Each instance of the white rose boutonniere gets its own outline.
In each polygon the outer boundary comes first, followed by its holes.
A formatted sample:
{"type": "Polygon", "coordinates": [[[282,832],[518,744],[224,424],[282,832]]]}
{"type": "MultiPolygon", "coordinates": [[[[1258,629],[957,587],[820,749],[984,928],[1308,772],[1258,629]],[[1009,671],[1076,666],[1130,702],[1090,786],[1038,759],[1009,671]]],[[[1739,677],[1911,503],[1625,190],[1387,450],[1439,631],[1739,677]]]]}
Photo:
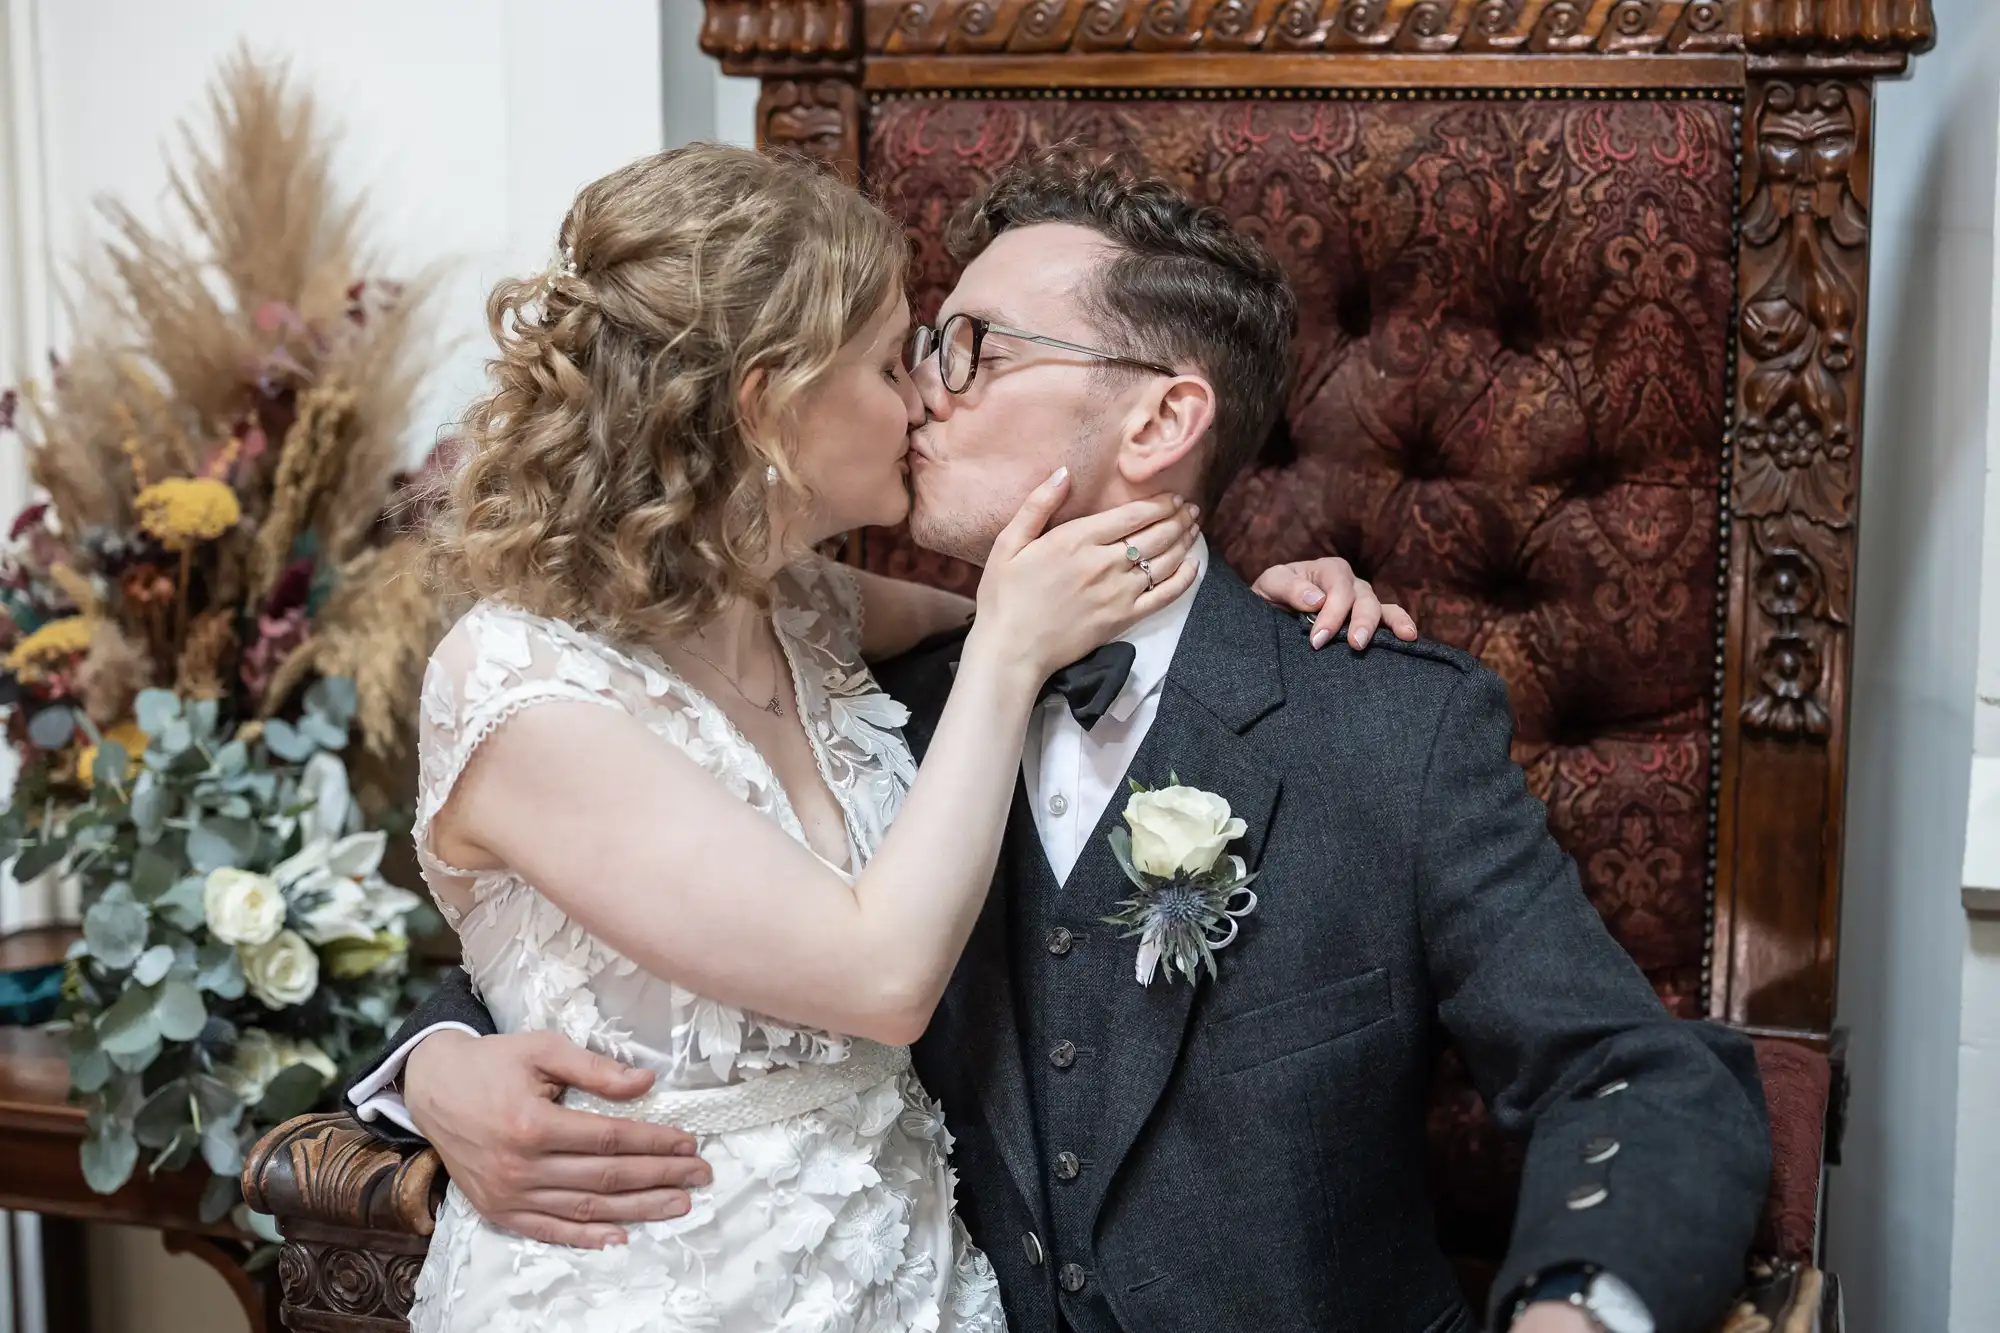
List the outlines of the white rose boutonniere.
{"type": "Polygon", "coordinates": [[[286,914],[286,903],[277,883],[267,876],[229,866],[210,871],[204,883],[203,908],[207,926],[217,939],[240,946],[259,946],[271,941],[282,928],[286,914]]]}
{"type": "Polygon", "coordinates": [[[1229,802],[1214,794],[1179,785],[1157,790],[1137,790],[1130,798],[1123,814],[1130,831],[1130,855],[1133,865],[1147,875],[1170,879],[1178,875],[1199,875],[1210,871],[1229,843],[1246,832],[1244,820],[1232,817],[1229,802]]]}
{"type": "Polygon", "coordinates": [[[1241,919],[1256,909],[1257,896],[1248,886],[1255,877],[1241,856],[1225,855],[1229,844],[1246,833],[1245,821],[1232,815],[1228,802],[1218,795],[1182,785],[1170,774],[1171,786],[1151,791],[1135,781],[1123,815],[1128,828],[1113,828],[1108,839],[1120,865],[1139,892],[1104,921],[1125,928],[1125,937],[1140,940],[1134,973],[1141,984],[1148,986],[1163,962],[1169,985],[1176,970],[1192,982],[1199,967],[1215,978],[1214,952],[1235,941],[1241,919]]]}

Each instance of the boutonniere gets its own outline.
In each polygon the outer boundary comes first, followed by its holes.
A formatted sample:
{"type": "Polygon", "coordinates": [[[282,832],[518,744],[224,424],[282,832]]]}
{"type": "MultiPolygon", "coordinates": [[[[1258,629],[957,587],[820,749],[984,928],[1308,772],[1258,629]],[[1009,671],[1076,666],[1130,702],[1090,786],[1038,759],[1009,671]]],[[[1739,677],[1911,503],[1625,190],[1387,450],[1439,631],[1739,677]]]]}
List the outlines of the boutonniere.
{"type": "Polygon", "coordinates": [[[1149,985],[1162,962],[1170,985],[1175,970],[1193,983],[1198,965],[1216,977],[1215,952],[1236,940],[1240,920],[1256,909],[1257,895],[1247,887],[1255,877],[1241,856],[1225,855],[1228,845],[1247,831],[1243,819],[1233,817],[1228,802],[1218,795],[1182,785],[1170,772],[1170,786],[1151,791],[1135,780],[1123,814],[1127,827],[1114,829],[1107,835],[1115,857],[1138,891],[1104,922],[1125,928],[1123,938],[1139,938],[1135,974],[1141,985],[1149,985]]]}

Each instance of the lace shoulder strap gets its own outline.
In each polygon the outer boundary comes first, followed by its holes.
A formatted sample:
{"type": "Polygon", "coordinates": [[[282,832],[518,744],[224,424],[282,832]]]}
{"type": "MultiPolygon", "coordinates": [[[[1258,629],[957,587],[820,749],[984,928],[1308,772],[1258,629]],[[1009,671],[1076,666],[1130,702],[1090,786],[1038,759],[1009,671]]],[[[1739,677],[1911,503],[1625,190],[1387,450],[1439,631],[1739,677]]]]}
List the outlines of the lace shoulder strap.
{"type": "Polygon", "coordinates": [[[419,726],[420,783],[413,837],[421,859],[450,875],[473,879],[473,872],[458,870],[436,856],[429,838],[430,825],[481,744],[506,720],[525,709],[549,702],[577,702],[635,711],[633,698],[651,683],[629,679],[643,669],[576,627],[485,601],[466,614],[441,641],[428,663],[421,695],[419,726]]]}
{"type": "Polygon", "coordinates": [[[815,553],[787,567],[777,579],[778,614],[785,628],[796,638],[807,642],[832,661],[858,666],[861,661],[864,607],[858,583],[851,568],[815,553]]]}
{"type": "Polygon", "coordinates": [[[909,719],[908,710],[884,693],[861,657],[863,606],[859,586],[850,568],[815,555],[788,567],[777,582],[777,622],[795,673],[802,713],[815,740],[825,779],[847,816],[851,840],[864,861],[873,856],[915,779],[915,762],[899,730],[909,719]]]}

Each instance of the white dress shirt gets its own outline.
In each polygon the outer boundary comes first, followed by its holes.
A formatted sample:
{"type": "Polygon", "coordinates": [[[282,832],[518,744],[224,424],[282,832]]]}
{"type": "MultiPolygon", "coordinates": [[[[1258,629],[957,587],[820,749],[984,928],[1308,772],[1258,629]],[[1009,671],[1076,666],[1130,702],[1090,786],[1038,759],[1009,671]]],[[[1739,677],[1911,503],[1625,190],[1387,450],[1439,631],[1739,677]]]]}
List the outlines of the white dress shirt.
{"type": "Polygon", "coordinates": [[[426,1027],[404,1042],[371,1073],[350,1087],[347,1095],[354,1105],[357,1118],[366,1122],[382,1116],[410,1133],[422,1136],[410,1117],[401,1089],[401,1075],[410,1052],[424,1039],[436,1033],[452,1030],[464,1032],[475,1037],[482,1035],[467,1025],[456,1022],[442,1022],[426,1027]]]}
{"type": "Polygon", "coordinates": [[[1065,883],[1113,796],[1123,788],[1128,768],[1157,715],[1166,677],[1207,566],[1206,539],[1197,536],[1189,557],[1199,565],[1195,583],[1176,600],[1138,623],[1119,639],[1134,645],[1135,657],[1129,677],[1104,716],[1088,732],[1075,720],[1060,695],[1043,703],[1032,718],[1023,748],[1023,777],[1036,828],[1057,883],[1065,883]]]}
{"type": "MultiPolygon", "coordinates": [[[[1156,717],[1166,676],[1207,566],[1206,539],[1197,535],[1188,557],[1198,563],[1195,583],[1172,603],[1139,622],[1120,639],[1135,646],[1135,658],[1128,679],[1107,712],[1088,733],[1076,722],[1060,695],[1040,705],[1031,718],[1023,749],[1022,772],[1037,831],[1058,882],[1066,881],[1156,717]]],[[[401,1092],[401,1071],[411,1049],[431,1033],[447,1029],[472,1031],[460,1024],[446,1023],[424,1029],[393,1052],[373,1073],[350,1088],[349,1095],[363,1121],[383,1116],[415,1134],[401,1092]]]]}

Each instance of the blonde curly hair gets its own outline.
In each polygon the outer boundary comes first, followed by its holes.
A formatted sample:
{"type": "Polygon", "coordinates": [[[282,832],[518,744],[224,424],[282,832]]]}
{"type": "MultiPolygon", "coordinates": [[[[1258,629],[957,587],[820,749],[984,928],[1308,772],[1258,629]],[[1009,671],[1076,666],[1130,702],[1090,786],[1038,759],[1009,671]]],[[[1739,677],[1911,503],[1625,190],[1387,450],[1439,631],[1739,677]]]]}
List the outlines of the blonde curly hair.
{"type": "Polygon", "coordinates": [[[463,594],[497,599],[628,643],[685,633],[709,618],[727,597],[764,598],[777,504],[793,511],[811,499],[794,465],[793,446],[804,398],[828,375],[838,352],[904,285],[908,245],[898,225],[851,189],[808,164],[724,146],[695,144],[635,161],[582,188],[560,230],[561,263],[537,278],[500,282],[488,300],[488,321],[500,351],[488,364],[490,389],[464,419],[464,456],[433,524],[434,574],[463,594]],[[752,420],[741,411],[742,388],[753,372],[762,372],[752,420]]]}

